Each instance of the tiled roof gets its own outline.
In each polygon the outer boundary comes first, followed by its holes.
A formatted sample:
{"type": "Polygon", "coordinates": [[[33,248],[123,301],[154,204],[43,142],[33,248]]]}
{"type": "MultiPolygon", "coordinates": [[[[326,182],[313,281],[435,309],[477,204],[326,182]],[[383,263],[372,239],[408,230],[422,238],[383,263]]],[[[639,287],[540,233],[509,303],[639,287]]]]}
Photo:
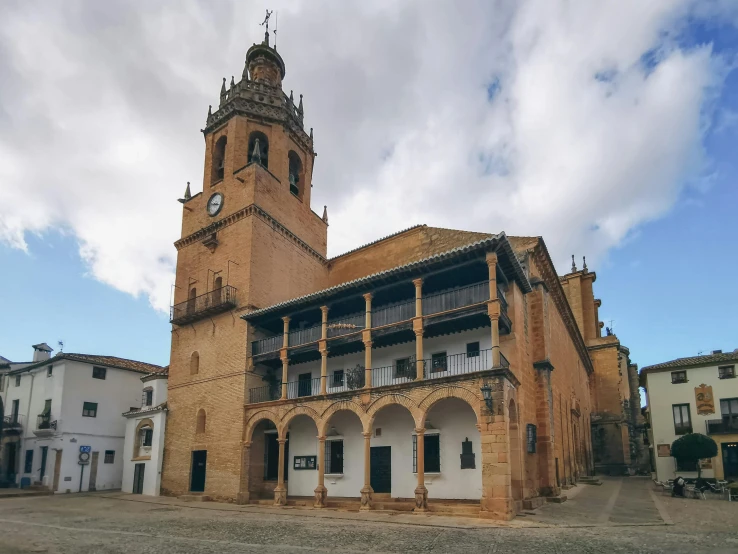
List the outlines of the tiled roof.
{"type": "Polygon", "coordinates": [[[418,224],[375,240],[355,248],[333,257],[328,260],[332,261],[343,256],[347,255],[375,244],[397,236],[405,233],[412,230],[423,227],[427,227],[427,224],[418,224]]]}
{"type": "Polygon", "coordinates": [[[150,406],[139,409],[131,410],[127,411],[122,414],[124,416],[144,415],[150,413],[158,412],[163,410],[167,410],[167,403],[166,401],[156,406],[150,406]]]}
{"type": "Polygon", "coordinates": [[[683,368],[695,366],[700,366],[733,362],[738,362],[738,348],[736,351],[724,353],[714,354],[699,356],[680,358],[666,362],[645,367],[641,371],[641,373],[678,368],[683,368]]]}
{"type": "Polygon", "coordinates": [[[155,373],[160,373],[168,370],[168,366],[164,367],[153,364],[112,356],[95,355],[71,353],[60,353],[46,360],[40,361],[11,372],[12,373],[22,372],[37,368],[56,361],[69,360],[98,365],[108,367],[122,369],[148,374],[155,373]]]}
{"type": "Polygon", "coordinates": [[[540,237],[530,237],[508,236],[508,240],[509,240],[514,250],[518,252],[529,250],[533,248],[538,244],[540,237]]]}

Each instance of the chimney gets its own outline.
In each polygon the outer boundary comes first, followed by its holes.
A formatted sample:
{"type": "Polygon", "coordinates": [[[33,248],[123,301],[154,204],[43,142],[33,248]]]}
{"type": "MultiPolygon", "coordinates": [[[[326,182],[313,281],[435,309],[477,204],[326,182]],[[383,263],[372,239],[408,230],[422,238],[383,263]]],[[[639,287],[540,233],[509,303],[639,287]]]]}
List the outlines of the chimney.
{"type": "Polygon", "coordinates": [[[34,351],[33,358],[33,362],[37,362],[46,360],[50,359],[50,353],[54,350],[45,343],[41,343],[33,346],[34,351]]]}
{"type": "Polygon", "coordinates": [[[715,354],[722,354],[722,350],[713,350],[712,352],[713,356],[715,354]]]}

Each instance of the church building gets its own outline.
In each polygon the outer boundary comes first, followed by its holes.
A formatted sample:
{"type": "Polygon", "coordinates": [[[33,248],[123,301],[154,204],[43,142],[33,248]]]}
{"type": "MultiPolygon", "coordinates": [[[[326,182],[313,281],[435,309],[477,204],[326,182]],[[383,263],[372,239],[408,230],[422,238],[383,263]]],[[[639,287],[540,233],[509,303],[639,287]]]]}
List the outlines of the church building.
{"type": "Polygon", "coordinates": [[[510,519],[524,506],[536,505],[593,472],[592,415],[600,401],[598,384],[617,390],[609,373],[599,379],[596,354],[588,348],[602,337],[592,285],[595,275],[585,267],[559,278],[542,237],[513,237],[501,232],[480,233],[418,225],[332,258],[327,257],[328,218],[311,210],[312,173],[316,157],[312,129],[305,130],[303,100],[283,91],[286,64],[267,36],[248,50],[241,80],[223,84],[217,109],[209,109],[206,122],[203,193],[184,195],[174,294],[162,494],[174,495],[201,494],[218,501],[343,507],[366,510],[373,508],[463,512],[495,519],[510,519]]]}

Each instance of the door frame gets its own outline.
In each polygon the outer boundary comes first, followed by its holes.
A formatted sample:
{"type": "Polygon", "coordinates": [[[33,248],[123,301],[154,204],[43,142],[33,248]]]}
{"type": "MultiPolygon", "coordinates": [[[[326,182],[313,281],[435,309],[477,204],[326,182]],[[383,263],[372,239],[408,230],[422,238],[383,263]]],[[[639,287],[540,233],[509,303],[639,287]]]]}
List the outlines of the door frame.
{"type": "MultiPolygon", "coordinates": [[[[375,490],[375,492],[382,494],[391,494],[392,490],[392,451],[390,445],[383,446],[370,446],[370,484],[372,481],[371,476],[377,464],[371,462],[371,452],[375,451],[378,455],[380,451],[384,452],[388,452],[389,487],[389,491],[379,491],[375,490]]],[[[373,484],[371,488],[374,488],[373,484]]]]}
{"type": "Polygon", "coordinates": [[[207,473],[207,450],[192,450],[191,453],[191,466],[190,475],[189,492],[204,492],[206,483],[207,473]],[[196,473],[195,472],[195,456],[200,453],[204,453],[202,486],[202,490],[194,490],[193,485],[196,473]]]}
{"type": "Polygon", "coordinates": [[[135,463],[134,466],[134,471],[132,493],[135,494],[143,494],[144,485],[145,481],[145,471],[146,463],[135,463]]]}
{"type": "Polygon", "coordinates": [[[43,484],[43,479],[46,475],[46,467],[48,460],[48,446],[41,446],[41,463],[39,477],[39,481],[43,484]]]}
{"type": "Polygon", "coordinates": [[[723,479],[733,478],[738,477],[738,464],[735,464],[735,474],[728,474],[728,451],[731,449],[735,449],[738,455],[738,447],[735,442],[726,442],[721,444],[721,460],[723,468],[723,479]]]}

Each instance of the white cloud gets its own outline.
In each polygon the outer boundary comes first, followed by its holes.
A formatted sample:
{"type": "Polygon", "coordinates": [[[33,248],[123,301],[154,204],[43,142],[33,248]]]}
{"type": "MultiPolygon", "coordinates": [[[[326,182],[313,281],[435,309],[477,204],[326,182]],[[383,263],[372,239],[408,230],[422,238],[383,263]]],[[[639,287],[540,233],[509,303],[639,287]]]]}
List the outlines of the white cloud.
{"type": "MultiPolygon", "coordinates": [[[[687,15],[715,18],[731,9],[729,3],[711,2],[709,8],[686,1],[556,1],[436,3],[420,2],[305,2],[294,0],[275,6],[280,16],[279,49],[287,64],[286,90],[305,93],[306,125],[314,127],[318,156],[314,178],[314,209],[330,206],[329,248],[332,255],[418,222],[481,231],[543,235],[561,265],[571,252],[588,255],[590,267],[643,223],[671,209],[685,184],[704,169],[703,135],[726,71],[708,45],[687,49],[678,40],[687,15]]],[[[24,233],[61,227],[78,237],[81,254],[94,277],[132,295],[146,294],[155,308],[166,310],[180,225],[180,197],[188,180],[199,191],[203,146],[199,133],[208,105],[217,101],[221,75],[240,75],[247,46],[261,37],[262,4],[191,2],[78,2],[64,5],[8,4],[0,28],[0,241],[24,249],[24,233]]]]}

